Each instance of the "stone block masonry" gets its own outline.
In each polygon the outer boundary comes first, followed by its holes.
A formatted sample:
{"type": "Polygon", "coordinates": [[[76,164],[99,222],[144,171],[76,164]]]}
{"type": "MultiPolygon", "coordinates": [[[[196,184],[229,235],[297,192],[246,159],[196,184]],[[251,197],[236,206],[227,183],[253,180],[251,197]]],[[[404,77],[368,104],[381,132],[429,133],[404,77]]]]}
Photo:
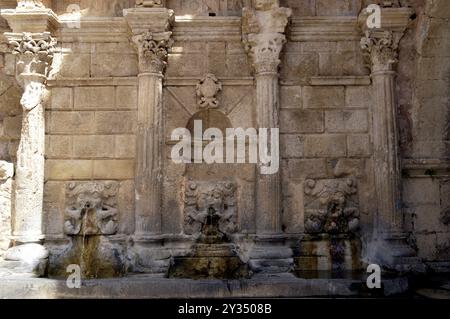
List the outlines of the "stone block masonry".
{"type": "Polygon", "coordinates": [[[168,275],[175,262],[187,257],[214,258],[215,265],[231,268],[238,264],[242,274],[232,269],[207,272],[240,275],[249,274],[299,273],[304,270],[327,271],[363,269],[361,261],[378,263],[393,271],[423,270],[423,261],[430,270],[449,269],[448,157],[445,151],[448,120],[445,116],[448,93],[448,26],[445,1],[424,1],[423,5],[401,1],[381,1],[382,29],[367,29],[366,0],[292,0],[239,1],[225,0],[141,1],[117,0],[74,1],[82,8],[81,29],[72,28],[65,13],[69,1],[21,1],[26,7],[16,11],[16,1],[1,4],[0,30],[0,176],[0,253],[10,262],[24,264],[23,252],[36,250],[32,264],[24,268],[42,276],[47,265],[50,276],[64,275],[67,264],[81,264],[86,277],[111,277],[136,273],[168,275]],[[276,174],[264,174],[264,162],[241,164],[174,163],[171,159],[171,131],[183,127],[193,134],[195,120],[202,120],[203,128],[279,129],[280,169],[276,174]]]}

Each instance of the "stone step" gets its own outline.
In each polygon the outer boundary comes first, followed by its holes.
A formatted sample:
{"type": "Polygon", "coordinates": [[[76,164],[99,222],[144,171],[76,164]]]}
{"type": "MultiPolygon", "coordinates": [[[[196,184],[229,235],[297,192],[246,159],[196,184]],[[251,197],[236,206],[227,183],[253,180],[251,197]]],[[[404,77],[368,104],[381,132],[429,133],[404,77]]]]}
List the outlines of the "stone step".
{"type": "MultiPolygon", "coordinates": [[[[225,298],[254,297],[258,298],[279,297],[318,297],[322,296],[359,297],[364,289],[369,294],[375,292],[367,291],[366,281],[346,279],[306,279],[298,278],[290,274],[271,274],[263,275],[259,274],[250,279],[230,280],[214,280],[170,279],[143,275],[112,279],[90,280],[82,280],[80,289],[69,289],[65,280],[60,280],[41,278],[3,278],[0,287],[0,298],[115,298],[213,298],[225,298]]],[[[405,293],[409,289],[408,280],[405,276],[396,278],[383,280],[383,288],[377,290],[376,295],[389,295],[405,293]]]]}

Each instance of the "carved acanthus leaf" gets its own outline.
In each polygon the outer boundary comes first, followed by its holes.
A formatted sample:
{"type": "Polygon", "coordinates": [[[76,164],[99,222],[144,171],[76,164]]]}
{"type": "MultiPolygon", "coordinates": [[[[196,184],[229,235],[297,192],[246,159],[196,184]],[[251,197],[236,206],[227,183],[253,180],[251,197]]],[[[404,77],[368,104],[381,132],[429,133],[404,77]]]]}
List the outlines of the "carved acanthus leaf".
{"type": "Polygon", "coordinates": [[[391,31],[366,31],[365,36],[361,39],[360,44],[367,62],[372,68],[373,71],[387,71],[391,70],[393,64],[397,63],[398,51],[398,46],[400,38],[400,35],[391,31]]]}
{"type": "Polygon", "coordinates": [[[288,20],[292,13],[292,9],[279,7],[279,1],[271,0],[256,0],[253,8],[244,8],[242,21],[243,41],[247,52],[252,60],[253,67],[257,73],[270,72],[277,72],[280,62],[279,58],[282,48],[286,41],[285,30],[288,20]]]}
{"type": "Polygon", "coordinates": [[[166,68],[169,51],[174,41],[170,38],[172,33],[170,32],[154,33],[150,32],[146,32],[141,34],[133,36],[132,40],[139,54],[139,63],[142,71],[151,72],[164,72],[165,68],[166,68]]]}

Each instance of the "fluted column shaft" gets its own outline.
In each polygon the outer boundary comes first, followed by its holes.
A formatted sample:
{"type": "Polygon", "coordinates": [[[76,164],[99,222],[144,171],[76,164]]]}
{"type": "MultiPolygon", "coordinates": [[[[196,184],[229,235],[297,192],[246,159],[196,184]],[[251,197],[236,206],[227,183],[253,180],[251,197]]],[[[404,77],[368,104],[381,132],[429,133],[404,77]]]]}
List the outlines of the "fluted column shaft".
{"type": "MultiPolygon", "coordinates": [[[[257,234],[276,234],[281,233],[280,198],[281,189],[279,172],[272,174],[262,174],[259,167],[257,176],[256,189],[256,228],[257,234]]],[[[270,137],[271,129],[279,127],[279,92],[278,74],[274,72],[263,72],[256,75],[256,93],[257,119],[259,128],[264,128],[268,129],[269,152],[275,146],[270,143],[271,139],[270,137]]],[[[259,166],[263,165],[260,162],[259,166]]]]}
{"type": "Polygon", "coordinates": [[[163,125],[162,94],[162,73],[140,73],[139,78],[138,119],[137,138],[137,149],[135,182],[136,184],[136,235],[141,236],[158,234],[161,233],[161,221],[162,169],[163,164],[162,160],[164,135],[163,125]]]}
{"type": "Polygon", "coordinates": [[[392,232],[401,231],[402,227],[400,184],[400,157],[398,153],[398,140],[395,91],[395,77],[396,73],[393,69],[393,65],[397,62],[398,46],[402,33],[383,30],[368,30],[361,41],[361,46],[372,72],[373,124],[372,130],[375,190],[377,206],[377,229],[381,232],[392,232]]]}
{"type": "Polygon", "coordinates": [[[373,92],[375,96],[373,107],[373,142],[374,152],[373,156],[374,164],[374,176],[378,209],[378,215],[379,229],[386,231],[396,231],[402,228],[402,220],[400,212],[400,170],[398,148],[398,138],[395,99],[395,72],[391,71],[380,71],[372,73],[373,87],[373,92]]]}

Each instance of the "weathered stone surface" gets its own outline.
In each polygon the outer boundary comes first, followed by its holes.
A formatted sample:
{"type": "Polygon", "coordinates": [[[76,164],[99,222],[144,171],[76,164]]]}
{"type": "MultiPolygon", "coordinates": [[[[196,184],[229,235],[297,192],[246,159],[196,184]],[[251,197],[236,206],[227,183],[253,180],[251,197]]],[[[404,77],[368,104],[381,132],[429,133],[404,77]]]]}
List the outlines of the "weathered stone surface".
{"type": "Polygon", "coordinates": [[[304,87],[303,94],[303,104],[305,108],[321,108],[325,109],[330,108],[343,107],[345,103],[344,87],[312,87],[308,86],[304,87]]]}
{"type": "Polygon", "coordinates": [[[80,87],[74,89],[74,105],[75,109],[103,109],[101,108],[109,109],[113,109],[115,105],[114,100],[114,87],[80,87]]]}
{"type": "Polygon", "coordinates": [[[325,111],[325,128],[327,132],[334,133],[360,133],[368,131],[368,116],[367,112],[362,110],[356,111],[325,111]]]}
{"type": "Polygon", "coordinates": [[[348,156],[353,157],[366,157],[370,156],[371,152],[371,146],[370,139],[368,135],[356,134],[352,134],[347,137],[347,142],[348,156]]]}
{"type": "Polygon", "coordinates": [[[324,117],[323,112],[319,111],[301,110],[282,110],[280,113],[280,119],[281,127],[280,129],[282,133],[316,133],[323,132],[324,128],[324,117]]]}
{"type": "Polygon", "coordinates": [[[305,157],[337,157],[346,156],[346,140],[345,135],[309,135],[305,137],[305,157]]]}
{"type": "Polygon", "coordinates": [[[13,164],[4,161],[0,161],[0,257],[9,246],[10,242],[9,237],[11,234],[11,221],[12,213],[11,209],[12,191],[12,179],[14,171],[13,164]]]}
{"type": "MultiPolygon", "coordinates": [[[[11,9],[0,22],[0,27],[20,32],[4,34],[12,47],[0,42],[0,157],[14,163],[16,188],[9,170],[6,178],[0,177],[0,255],[12,244],[11,256],[20,261],[9,261],[7,274],[42,273],[47,261],[42,243],[50,250],[49,266],[50,276],[65,276],[65,266],[71,263],[83,263],[83,277],[115,277],[135,272],[166,274],[173,259],[184,260],[197,252],[190,267],[213,277],[233,270],[239,260],[257,272],[291,271],[294,259],[296,267],[331,274],[335,269],[359,270],[361,256],[365,262],[384,262],[389,269],[404,270],[419,269],[422,257],[432,269],[443,269],[449,261],[448,138],[448,25],[445,1],[437,0],[422,5],[416,1],[393,1],[392,7],[385,1],[382,11],[382,29],[367,30],[365,13],[362,9],[371,1],[349,0],[250,1],[216,0],[150,1],[118,0],[78,1],[83,11],[82,29],[71,29],[66,11],[70,1],[42,1],[59,15],[60,26],[36,1],[28,1],[20,14],[11,9]],[[204,128],[280,128],[279,145],[280,169],[274,174],[261,174],[265,164],[175,164],[171,159],[171,132],[177,128],[192,128],[193,119],[203,119],[204,128]],[[206,248],[196,241],[216,224],[219,241],[206,248]],[[36,244],[44,259],[27,264],[23,258],[29,246],[36,244]],[[215,272],[203,271],[209,258],[214,258],[215,272]],[[360,251],[360,238],[367,246],[367,252],[360,251]],[[10,240],[11,228],[15,229],[15,241],[10,240]],[[188,182],[195,182],[197,188],[189,190],[188,182]],[[372,246],[371,236],[380,240],[372,246]],[[218,257],[232,257],[228,263],[218,257]],[[377,254],[384,258],[371,260],[377,254]]],[[[217,294],[257,296],[256,288],[229,290],[235,283],[227,282],[229,288],[216,284],[217,294]]],[[[166,283],[143,289],[150,294],[159,289],[173,295],[166,283]]],[[[291,294],[308,294],[299,290],[303,283],[293,278],[283,288],[298,284],[291,294]]],[[[265,287],[262,296],[271,296],[277,289],[258,282],[255,287],[265,287]]],[[[329,281],[324,281],[319,291],[330,294],[329,281]]],[[[193,276],[186,267],[178,277],[193,276]]]]}

